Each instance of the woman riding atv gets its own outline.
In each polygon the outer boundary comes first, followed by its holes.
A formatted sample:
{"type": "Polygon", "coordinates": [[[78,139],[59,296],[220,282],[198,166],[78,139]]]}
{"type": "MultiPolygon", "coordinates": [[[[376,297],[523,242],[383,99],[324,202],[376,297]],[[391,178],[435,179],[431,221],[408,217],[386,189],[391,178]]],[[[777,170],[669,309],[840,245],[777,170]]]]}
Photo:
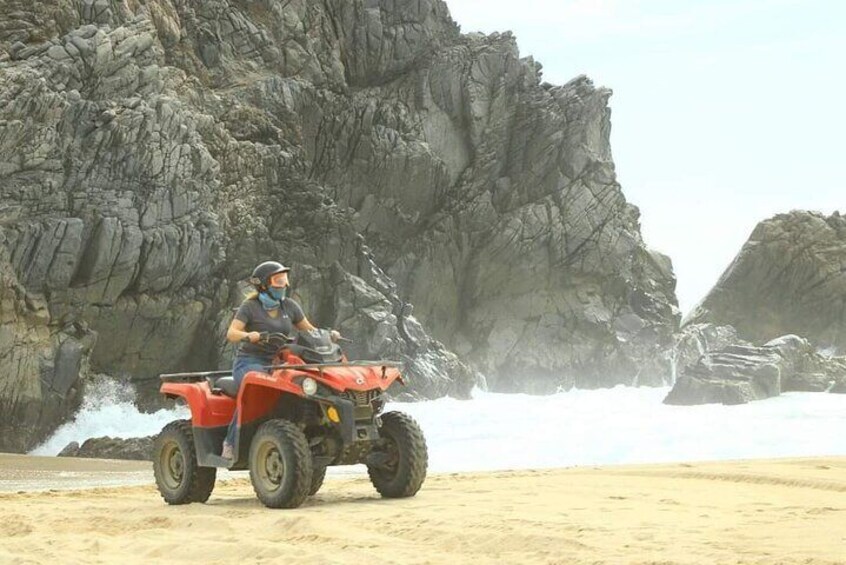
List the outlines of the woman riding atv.
{"type": "MultiPolygon", "coordinates": [[[[232,375],[239,388],[244,377],[249,371],[258,370],[264,371],[265,366],[271,365],[279,345],[262,342],[262,333],[280,333],[291,336],[294,328],[303,331],[311,331],[316,329],[305,316],[299,304],[287,296],[289,284],[288,276],[289,268],[276,261],[268,261],[260,264],[253,271],[249,282],[256,289],[248,295],[237,311],[227,331],[227,341],[241,344],[233,361],[232,375]]],[[[237,411],[233,416],[222,450],[221,457],[233,460],[237,415],[237,411]]],[[[341,336],[337,331],[332,330],[331,336],[334,342],[341,336]]]]}

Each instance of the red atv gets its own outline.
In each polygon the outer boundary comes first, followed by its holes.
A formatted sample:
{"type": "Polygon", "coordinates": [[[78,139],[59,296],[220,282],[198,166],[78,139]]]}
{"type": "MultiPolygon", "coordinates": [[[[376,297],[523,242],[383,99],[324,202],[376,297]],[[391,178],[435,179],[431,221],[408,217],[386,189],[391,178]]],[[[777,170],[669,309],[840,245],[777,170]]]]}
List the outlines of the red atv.
{"type": "Polygon", "coordinates": [[[239,390],[229,372],[163,374],[160,392],[170,399],[183,398],[191,409],[191,420],[178,420],[166,425],[154,442],[154,475],[160,494],[169,505],[207,501],[214,487],[217,467],[248,471],[257,497],[269,508],[295,508],[320,489],[329,465],[365,464],[374,487],[384,497],[394,498],[415,496],[426,476],[428,459],[426,443],[419,425],[408,415],[395,411],[382,413],[385,392],[394,381],[404,382],[396,363],[385,361],[349,361],[324,329],[300,334],[295,341],[280,333],[262,337],[270,343],[279,342],[280,348],[272,366],[246,374],[239,390]],[[223,441],[236,408],[238,430],[233,460],[220,458],[223,441]]]}

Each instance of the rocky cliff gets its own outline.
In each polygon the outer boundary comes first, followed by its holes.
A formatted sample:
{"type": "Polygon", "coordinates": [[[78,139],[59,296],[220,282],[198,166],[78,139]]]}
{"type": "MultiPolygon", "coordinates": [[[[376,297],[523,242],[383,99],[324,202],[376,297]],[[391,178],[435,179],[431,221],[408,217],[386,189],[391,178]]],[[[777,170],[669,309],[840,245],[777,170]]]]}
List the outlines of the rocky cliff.
{"type": "Polygon", "coordinates": [[[837,213],[827,217],[821,213],[796,211],[778,215],[759,224],[737,256],[702,302],[691,314],[685,323],[711,323],[734,326],[741,338],[760,344],[786,334],[795,334],[803,337],[819,348],[842,354],[846,353],[846,218],[837,213]]]}
{"type": "Polygon", "coordinates": [[[627,203],[616,180],[609,142],[609,92],[580,77],[561,87],[541,82],[540,64],[521,56],[511,34],[462,35],[440,0],[60,0],[2,0],[0,15],[0,293],[0,449],[29,449],[73,409],[90,371],[141,380],[166,371],[227,365],[229,352],[222,337],[252,265],[273,257],[292,264],[294,288],[313,322],[356,336],[352,357],[399,357],[407,362],[415,396],[466,395],[483,371],[494,389],[544,392],[574,385],[592,387],[624,383],[659,384],[669,378],[668,347],[678,323],[671,261],[643,246],[636,208],[627,203]]]}

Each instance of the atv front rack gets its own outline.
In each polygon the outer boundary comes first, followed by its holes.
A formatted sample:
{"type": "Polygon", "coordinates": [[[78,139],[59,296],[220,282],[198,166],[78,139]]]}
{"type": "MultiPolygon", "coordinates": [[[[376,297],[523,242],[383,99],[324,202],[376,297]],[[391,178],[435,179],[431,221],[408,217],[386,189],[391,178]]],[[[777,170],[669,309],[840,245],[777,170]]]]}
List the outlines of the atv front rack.
{"type": "MultiPolygon", "coordinates": [[[[377,360],[373,361],[359,361],[343,363],[330,363],[310,364],[288,365],[272,365],[264,366],[263,369],[270,371],[283,369],[290,370],[313,370],[322,373],[324,369],[342,367],[381,367],[383,376],[387,368],[396,368],[400,369],[404,366],[403,362],[388,360],[377,360]]],[[[220,371],[196,372],[190,372],[166,374],[159,375],[160,380],[164,382],[193,382],[205,380],[209,377],[220,377],[233,375],[231,370],[222,370],[220,371]]],[[[399,382],[403,382],[401,378],[399,382]]]]}

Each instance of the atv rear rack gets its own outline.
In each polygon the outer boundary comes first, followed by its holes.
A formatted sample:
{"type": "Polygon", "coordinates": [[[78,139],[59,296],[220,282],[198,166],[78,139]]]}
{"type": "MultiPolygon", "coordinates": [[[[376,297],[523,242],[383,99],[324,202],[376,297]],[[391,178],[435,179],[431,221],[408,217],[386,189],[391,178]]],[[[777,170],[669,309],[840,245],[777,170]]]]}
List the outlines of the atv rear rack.
{"type": "MultiPolygon", "coordinates": [[[[374,361],[359,361],[343,363],[330,363],[310,364],[288,365],[272,365],[264,366],[263,368],[270,371],[283,369],[292,370],[314,370],[322,373],[324,369],[328,368],[347,367],[382,367],[383,378],[387,368],[402,368],[405,363],[391,360],[376,360],[374,361]]],[[[219,371],[174,373],[170,374],[163,374],[159,376],[160,380],[164,382],[193,382],[205,380],[209,377],[220,377],[233,375],[231,370],[223,370],[219,371]]],[[[399,382],[404,382],[401,378],[399,382]]]]}

